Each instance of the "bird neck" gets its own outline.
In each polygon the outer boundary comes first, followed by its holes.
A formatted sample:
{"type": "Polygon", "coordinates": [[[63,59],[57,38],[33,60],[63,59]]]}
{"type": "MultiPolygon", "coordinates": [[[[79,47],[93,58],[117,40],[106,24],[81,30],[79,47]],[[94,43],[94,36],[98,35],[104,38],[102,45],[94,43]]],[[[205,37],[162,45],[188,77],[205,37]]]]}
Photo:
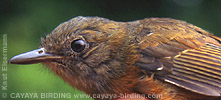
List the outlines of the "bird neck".
{"type": "Polygon", "coordinates": [[[56,65],[56,63],[49,62],[45,62],[44,65],[48,66],[54,73],[61,77],[64,81],[68,83],[73,87],[78,89],[86,93],[87,94],[93,95],[94,94],[112,94],[119,95],[123,93],[132,93],[134,85],[137,84],[138,81],[141,74],[140,70],[138,70],[138,68],[134,66],[123,66],[121,67],[127,70],[122,70],[119,72],[110,72],[109,75],[104,73],[103,74],[99,73],[90,73],[90,75],[84,75],[76,73],[71,73],[68,68],[60,67],[55,67],[56,65]],[[129,68],[124,68],[124,67],[128,67],[129,68]]]}

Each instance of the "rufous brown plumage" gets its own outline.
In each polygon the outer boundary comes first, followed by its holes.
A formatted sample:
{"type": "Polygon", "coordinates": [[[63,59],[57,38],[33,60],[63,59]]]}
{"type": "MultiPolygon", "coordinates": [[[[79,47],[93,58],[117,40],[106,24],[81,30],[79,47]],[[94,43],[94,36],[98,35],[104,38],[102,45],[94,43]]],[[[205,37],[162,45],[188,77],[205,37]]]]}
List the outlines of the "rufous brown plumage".
{"type": "MultiPolygon", "coordinates": [[[[129,22],[118,22],[103,18],[97,17],[77,17],[61,24],[50,33],[46,38],[42,38],[42,42],[39,49],[16,56],[10,59],[9,63],[20,64],[24,64],[43,63],[59,76],[65,81],[75,88],[81,90],[90,95],[97,94],[115,94],[117,95],[115,99],[121,94],[130,94],[132,93],[141,94],[148,99],[152,100],[221,100],[221,38],[214,35],[200,28],[182,21],[168,18],[146,18],[146,19],[129,22]],[[152,98],[148,96],[152,94],[157,94],[162,95],[158,98],[152,98]]],[[[113,98],[105,98],[109,100],[113,98]]],[[[99,100],[100,98],[93,98],[99,100]]]]}

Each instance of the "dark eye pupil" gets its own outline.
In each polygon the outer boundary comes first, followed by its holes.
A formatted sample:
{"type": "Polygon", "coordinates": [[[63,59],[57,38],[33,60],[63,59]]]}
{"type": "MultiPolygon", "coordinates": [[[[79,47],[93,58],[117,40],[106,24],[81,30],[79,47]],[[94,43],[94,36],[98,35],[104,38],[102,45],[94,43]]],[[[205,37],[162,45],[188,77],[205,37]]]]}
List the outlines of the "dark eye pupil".
{"type": "Polygon", "coordinates": [[[78,52],[80,52],[84,50],[86,45],[85,41],[78,39],[80,40],[76,40],[71,43],[71,47],[73,51],[78,52]]]}

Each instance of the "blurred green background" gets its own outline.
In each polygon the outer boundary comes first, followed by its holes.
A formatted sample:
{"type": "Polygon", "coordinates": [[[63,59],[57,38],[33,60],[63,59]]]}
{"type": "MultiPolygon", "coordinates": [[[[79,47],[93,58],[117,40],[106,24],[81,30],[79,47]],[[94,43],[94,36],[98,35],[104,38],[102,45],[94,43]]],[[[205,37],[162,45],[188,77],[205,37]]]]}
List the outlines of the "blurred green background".
{"type": "MultiPolygon", "coordinates": [[[[13,56],[30,50],[37,49],[40,42],[40,37],[43,37],[52,31],[55,27],[61,23],[70,19],[77,16],[99,16],[118,21],[131,21],[145,18],[150,17],[168,17],[183,20],[193,24],[202,28],[216,35],[221,36],[221,0],[132,0],[72,0],[0,0],[0,15],[1,53],[0,52],[1,65],[3,60],[2,55],[2,38],[3,34],[7,34],[8,38],[7,43],[7,49],[8,59],[13,56]]],[[[8,96],[9,97],[3,100],[11,100],[10,94],[15,93],[61,93],[82,94],[84,93],[72,88],[66,83],[47,69],[40,64],[36,64],[32,65],[8,65],[8,68],[7,72],[2,72],[1,70],[1,87],[3,83],[2,74],[7,73],[7,91],[1,90],[1,94],[7,92],[8,96]]],[[[56,100],[85,100],[85,98],[74,98],[72,94],[72,98],[61,98],[63,99],[56,98],[56,100]]],[[[29,98],[17,98],[13,100],[34,100],[29,98]]],[[[48,98],[44,100],[54,100],[54,98],[48,98]]]]}

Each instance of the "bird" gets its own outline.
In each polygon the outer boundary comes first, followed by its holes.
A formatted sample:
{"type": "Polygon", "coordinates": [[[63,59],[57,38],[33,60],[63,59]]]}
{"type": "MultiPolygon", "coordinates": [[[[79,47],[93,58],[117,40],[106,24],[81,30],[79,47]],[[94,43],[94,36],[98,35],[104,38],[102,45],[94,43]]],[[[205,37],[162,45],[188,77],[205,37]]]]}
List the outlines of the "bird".
{"type": "MultiPolygon", "coordinates": [[[[41,63],[44,65],[74,88],[77,88],[92,97],[99,94],[105,95],[108,98],[102,98],[105,100],[111,100],[120,99],[122,95],[139,94],[147,100],[221,100],[221,38],[196,26],[180,20],[169,18],[148,18],[127,22],[119,22],[105,18],[88,16],[89,17],[78,16],[58,25],[52,32],[45,37],[41,38],[39,49],[34,50],[12,57],[9,61],[10,64],[30,64],[41,63]]],[[[94,98],[96,100],[102,100],[99,98],[94,98]]]]}

